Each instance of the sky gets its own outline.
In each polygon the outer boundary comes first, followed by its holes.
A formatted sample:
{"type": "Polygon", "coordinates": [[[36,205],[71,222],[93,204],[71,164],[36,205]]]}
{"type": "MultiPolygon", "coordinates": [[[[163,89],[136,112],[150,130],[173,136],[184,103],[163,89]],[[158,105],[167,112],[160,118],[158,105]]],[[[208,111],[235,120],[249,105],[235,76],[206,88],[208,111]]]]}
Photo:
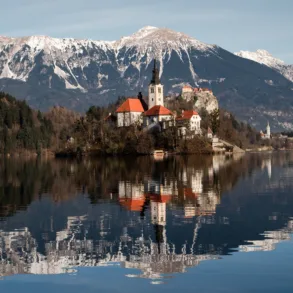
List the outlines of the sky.
{"type": "Polygon", "coordinates": [[[130,35],[145,26],[165,27],[185,33],[199,40],[209,44],[216,44],[232,52],[243,50],[254,51],[258,49],[264,49],[268,51],[274,56],[283,60],[288,64],[293,64],[293,0],[287,0],[179,0],[107,0],[103,1],[94,0],[0,0],[0,35],[11,37],[38,35],[47,35],[53,37],[65,38],[70,37],[82,39],[105,40],[116,40],[124,36],[130,35]]]}

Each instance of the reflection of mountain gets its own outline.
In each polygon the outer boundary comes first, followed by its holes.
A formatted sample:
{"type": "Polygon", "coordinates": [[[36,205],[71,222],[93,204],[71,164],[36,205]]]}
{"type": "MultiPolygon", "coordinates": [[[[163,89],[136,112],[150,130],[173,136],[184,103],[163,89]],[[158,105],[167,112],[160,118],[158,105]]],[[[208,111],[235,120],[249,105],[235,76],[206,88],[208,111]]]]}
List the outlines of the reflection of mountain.
{"type": "MultiPolygon", "coordinates": [[[[126,275],[129,277],[150,278],[155,282],[174,273],[183,273],[189,268],[199,265],[201,261],[207,260],[218,259],[217,255],[211,251],[211,254],[196,254],[193,250],[196,240],[197,229],[194,229],[193,242],[191,246],[185,245],[178,247],[181,252],[177,254],[175,244],[166,240],[162,243],[156,243],[149,240],[148,235],[143,236],[123,242],[121,239],[116,242],[109,242],[105,240],[95,241],[91,239],[75,239],[75,232],[82,223],[83,219],[79,217],[70,217],[68,220],[68,225],[66,229],[56,233],[56,240],[46,243],[46,253],[43,255],[37,251],[37,242],[27,228],[17,231],[0,233],[1,249],[0,273],[2,277],[14,274],[54,274],[75,273],[77,267],[109,266],[119,263],[125,268],[132,269],[139,269],[142,273],[135,275],[126,275]]],[[[267,239],[260,241],[254,241],[250,244],[240,246],[240,251],[266,251],[274,249],[277,243],[290,239],[290,235],[293,231],[293,225],[290,220],[288,225],[282,230],[270,232],[266,234],[267,239]]]]}
{"type": "MultiPolygon", "coordinates": [[[[115,242],[101,241],[94,241],[90,239],[86,239],[80,240],[74,239],[74,232],[67,229],[56,233],[56,240],[46,244],[46,251],[45,256],[37,251],[37,243],[27,228],[22,230],[11,232],[0,232],[1,246],[1,255],[0,272],[1,276],[7,276],[13,274],[27,273],[34,274],[59,274],[76,272],[75,267],[88,266],[107,266],[119,262],[126,268],[137,268],[144,272],[138,277],[145,277],[155,279],[160,279],[162,274],[168,274],[176,272],[184,272],[186,268],[198,265],[201,261],[216,258],[208,255],[194,255],[185,251],[186,247],[181,247],[182,253],[177,255],[174,251],[174,247],[166,242],[158,244],[149,241],[148,238],[139,237],[136,239],[128,239],[128,242],[119,241],[115,242]],[[60,240],[60,235],[68,235],[67,239],[60,240]]],[[[72,223],[73,217],[68,219],[68,223],[72,223]]],[[[76,222],[81,221],[77,217],[76,222]]],[[[76,229],[75,225],[70,228],[76,229]]]]}
{"type": "Polygon", "coordinates": [[[250,243],[246,245],[242,245],[239,247],[240,251],[244,252],[263,251],[271,251],[275,249],[277,244],[281,242],[290,240],[291,239],[291,235],[289,235],[293,233],[293,221],[291,220],[290,220],[287,225],[286,227],[281,230],[275,231],[266,232],[264,235],[265,235],[266,239],[262,240],[250,241],[246,241],[250,243]]]}
{"type": "Polygon", "coordinates": [[[43,165],[27,163],[15,165],[6,163],[6,170],[0,169],[1,212],[4,217],[0,223],[0,275],[5,276],[22,273],[39,274],[75,273],[77,267],[92,266],[110,266],[118,263],[125,268],[139,269],[139,272],[128,274],[128,277],[150,278],[155,284],[175,273],[181,273],[205,260],[218,259],[220,255],[229,254],[233,251],[265,251],[274,249],[277,243],[290,239],[293,227],[291,218],[293,204],[292,191],[292,154],[285,153],[270,155],[251,155],[235,159],[227,157],[207,157],[206,159],[177,157],[156,163],[148,158],[142,158],[130,165],[121,160],[90,162],[54,162],[43,165]],[[54,193],[57,186],[56,181],[64,193],[54,193]]]}

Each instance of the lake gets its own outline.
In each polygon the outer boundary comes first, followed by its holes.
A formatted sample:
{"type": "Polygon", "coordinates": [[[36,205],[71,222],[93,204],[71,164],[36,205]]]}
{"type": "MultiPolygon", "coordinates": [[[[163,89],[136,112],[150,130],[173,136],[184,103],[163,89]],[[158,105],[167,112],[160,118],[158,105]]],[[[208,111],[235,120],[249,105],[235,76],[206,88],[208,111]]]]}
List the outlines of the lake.
{"type": "Polygon", "coordinates": [[[277,152],[231,156],[173,156],[157,161],[150,157],[103,158],[76,160],[38,160],[2,159],[0,167],[0,292],[71,292],[191,292],[293,292],[292,272],[293,268],[293,152],[277,152]]]}

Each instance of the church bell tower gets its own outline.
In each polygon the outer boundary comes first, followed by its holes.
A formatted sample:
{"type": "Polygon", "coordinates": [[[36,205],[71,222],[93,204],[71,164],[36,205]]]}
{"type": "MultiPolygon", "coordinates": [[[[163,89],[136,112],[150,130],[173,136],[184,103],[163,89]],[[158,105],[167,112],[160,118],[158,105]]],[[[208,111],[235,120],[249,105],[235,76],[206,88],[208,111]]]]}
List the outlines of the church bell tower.
{"type": "Polygon", "coordinates": [[[267,123],[266,134],[267,138],[270,138],[271,136],[271,131],[269,122],[267,123]]]}
{"type": "Polygon", "coordinates": [[[153,107],[154,106],[159,105],[164,106],[164,99],[163,90],[163,86],[160,81],[159,75],[159,71],[157,67],[157,63],[155,58],[154,63],[154,67],[152,77],[152,79],[149,86],[149,92],[148,105],[149,109],[153,107]]]}

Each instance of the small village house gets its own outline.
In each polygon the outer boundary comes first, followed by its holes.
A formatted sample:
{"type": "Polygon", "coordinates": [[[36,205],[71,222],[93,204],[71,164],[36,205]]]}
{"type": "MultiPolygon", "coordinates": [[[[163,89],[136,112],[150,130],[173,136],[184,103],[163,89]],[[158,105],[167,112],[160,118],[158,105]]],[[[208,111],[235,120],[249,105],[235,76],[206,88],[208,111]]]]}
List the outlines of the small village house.
{"type": "Polygon", "coordinates": [[[190,110],[186,111],[182,111],[182,114],[176,118],[176,124],[178,128],[178,135],[181,136],[189,136],[193,137],[195,135],[200,135],[201,133],[200,122],[201,124],[201,118],[197,112],[193,110],[190,110]]]}
{"type": "Polygon", "coordinates": [[[165,129],[170,126],[174,125],[174,114],[168,109],[162,106],[157,105],[146,111],[143,115],[143,126],[149,129],[153,128],[154,127],[158,127],[161,129],[165,129]]]}
{"type": "Polygon", "coordinates": [[[138,124],[138,125],[142,124],[142,114],[144,111],[144,109],[142,105],[140,100],[136,98],[129,98],[116,110],[117,116],[117,126],[120,127],[127,127],[134,124],[138,124]]]}

